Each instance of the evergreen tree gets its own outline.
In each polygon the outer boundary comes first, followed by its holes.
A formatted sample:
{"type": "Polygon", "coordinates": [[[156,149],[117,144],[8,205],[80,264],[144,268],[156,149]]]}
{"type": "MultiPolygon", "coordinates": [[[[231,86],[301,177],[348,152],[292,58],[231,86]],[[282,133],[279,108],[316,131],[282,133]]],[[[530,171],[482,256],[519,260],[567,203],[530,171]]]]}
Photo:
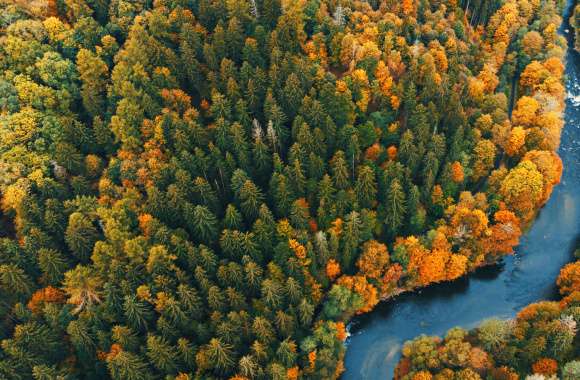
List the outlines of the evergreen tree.
{"type": "Polygon", "coordinates": [[[164,339],[150,334],[147,338],[147,356],[157,369],[165,373],[174,373],[176,369],[176,365],[175,360],[177,353],[174,348],[167,343],[164,339]]]}
{"type": "Polygon", "coordinates": [[[150,374],[149,369],[142,358],[135,354],[125,351],[121,351],[107,360],[107,366],[111,375],[114,380],[148,380],[152,378],[150,374]]]}
{"type": "Polygon", "coordinates": [[[345,158],[344,152],[338,150],[335,155],[331,161],[331,166],[332,178],[336,187],[339,189],[344,189],[348,187],[350,183],[350,177],[348,167],[345,158]]]}
{"type": "Polygon", "coordinates": [[[373,202],[376,198],[377,188],[374,171],[369,166],[363,166],[359,171],[358,177],[355,186],[355,188],[360,206],[366,208],[371,207],[373,202]]]}
{"type": "Polygon", "coordinates": [[[68,224],[65,235],[67,244],[72,253],[80,260],[84,261],[88,259],[92,251],[94,244],[98,238],[98,232],[90,219],[82,214],[77,212],[70,215],[68,224]]]}
{"type": "Polygon", "coordinates": [[[406,197],[402,187],[398,180],[396,179],[391,182],[386,198],[385,210],[386,214],[385,221],[389,229],[390,234],[394,236],[398,233],[404,221],[406,210],[406,197]]]}
{"type": "Polygon", "coordinates": [[[232,346],[223,343],[220,339],[216,338],[212,338],[206,347],[208,357],[210,361],[217,371],[218,373],[225,374],[229,372],[235,364],[232,346]]]}
{"type": "Polygon", "coordinates": [[[83,105],[91,117],[95,117],[103,114],[106,108],[106,89],[109,69],[106,63],[87,49],[81,49],[77,55],[77,65],[82,83],[81,93],[83,105]]]}
{"type": "Polygon", "coordinates": [[[242,211],[248,220],[253,220],[258,214],[259,208],[262,203],[264,199],[261,190],[250,180],[246,180],[239,190],[238,194],[238,198],[240,203],[240,207],[242,211]]]}
{"type": "Polygon", "coordinates": [[[203,242],[209,243],[214,240],[217,235],[217,219],[206,207],[202,206],[196,206],[193,210],[191,221],[194,235],[203,242]]]}

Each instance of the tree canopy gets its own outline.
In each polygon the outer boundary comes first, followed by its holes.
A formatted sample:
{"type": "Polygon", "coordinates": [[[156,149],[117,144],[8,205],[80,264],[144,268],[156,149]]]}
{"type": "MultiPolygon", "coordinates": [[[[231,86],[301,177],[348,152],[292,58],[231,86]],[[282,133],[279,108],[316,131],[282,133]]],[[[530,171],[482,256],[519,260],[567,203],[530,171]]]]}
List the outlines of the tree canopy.
{"type": "Polygon", "coordinates": [[[12,379],[333,379],[343,372],[345,324],[355,314],[370,311],[381,299],[436,282],[449,281],[512,252],[521,234],[560,180],[562,164],[555,152],[559,144],[564,103],[563,64],[565,41],[555,33],[561,21],[558,1],[499,0],[495,1],[221,0],[0,0],[0,325],[0,377],[12,379]]]}

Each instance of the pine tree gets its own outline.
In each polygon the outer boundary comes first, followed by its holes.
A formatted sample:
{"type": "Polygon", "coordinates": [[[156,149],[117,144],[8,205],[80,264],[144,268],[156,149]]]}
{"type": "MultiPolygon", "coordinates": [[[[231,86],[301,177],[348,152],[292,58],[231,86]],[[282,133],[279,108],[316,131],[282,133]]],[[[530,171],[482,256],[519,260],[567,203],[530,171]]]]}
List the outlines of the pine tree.
{"type": "MultiPolygon", "coordinates": [[[[215,192],[206,179],[198,177],[194,181],[193,188],[193,192],[196,202],[200,204],[205,206],[214,213],[219,212],[220,209],[219,200],[215,192]]],[[[185,190],[185,182],[183,187],[185,190]]]]}
{"type": "Polygon", "coordinates": [[[310,216],[308,205],[304,198],[300,198],[294,202],[291,207],[290,214],[290,221],[293,226],[299,229],[307,229],[310,216]]]}
{"type": "Polygon", "coordinates": [[[290,211],[290,207],[294,200],[294,195],[290,187],[287,177],[282,174],[274,173],[272,176],[269,187],[271,192],[273,193],[272,196],[274,200],[274,204],[277,214],[282,217],[288,215],[290,211]]]}
{"type": "Polygon", "coordinates": [[[112,340],[128,351],[137,351],[139,347],[140,343],[140,339],[131,328],[126,326],[118,325],[112,328],[112,340]]]}
{"type": "Polygon", "coordinates": [[[205,246],[200,246],[198,262],[204,269],[210,273],[214,273],[217,266],[218,260],[217,256],[212,250],[205,246]]]}
{"type": "Polygon", "coordinates": [[[251,180],[247,180],[241,187],[238,193],[238,197],[241,209],[245,216],[249,220],[254,220],[258,214],[259,208],[262,203],[264,199],[261,191],[251,180]]]}
{"type": "Polygon", "coordinates": [[[294,72],[287,77],[282,93],[283,95],[285,109],[290,117],[293,118],[298,110],[302,102],[304,95],[298,76],[294,72]]]}
{"type": "Polygon", "coordinates": [[[193,87],[201,96],[208,96],[201,68],[201,64],[199,61],[202,49],[201,39],[192,26],[186,23],[181,27],[180,38],[180,54],[183,65],[185,75],[191,87],[193,87]]]}
{"type": "Polygon", "coordinates": [[[292,165],[289,169],[287,173],[287,177],[292,179],[293,193],[298,196],[304,196],[306,191],[306,178],[303,172],[301,163],[298,159],[294,160],[292,165]]]}
{"type": "Polygon", "coordinates": [[[274,308],[279,307],[282,300],[282,287],[277,282],[270,279],[267,279],[262,282],[262,296],[265,302],[270,306],[274,308]]]}
{"type": "Polygon", "coordinates": [[[297,350],[296,343],[286,338],[285,340],[281,342],[276,352],[276,354],[279,359],[284,365],[284,366],[289,367],[293,366],[296,361],[297,357],[297,350]]]}
{"type": "Polygon", "coordinates": [[[177,354],[176,349],[163,339],[152,334],[148,334],[146,346],[147,350],[146,354],[152,364],[160,371],[164,373],[175,373],[176,369],[176,365],[175,361],[177,354]]]}
{"type": "Polygon", "coordinates": [[[295,279],[293,277],[289,277],[286,281],[285,288],[285,293],[288,297],[290,301],[291,302],[295,304],[301,299],[303,295],[300,283],[295,279]]]}
{"type": "Polygon", "coordinates": [[[248,378],[252,378],[256,377],[259,371],[259,366],[257,363],[255,358],[251,355],[247,355],[240,358],[238,365],[241,375],[242,375],[248,378]]]}
{"type": "Polygon", "coordinates": [[[276,313],[275,321],[276,327],[282,336],[291,337],[296,328],[294,318],[290,315],[279,309],[276,313]]]}
{"type": "Polygon", "coordinates": [[[44,324],[34,321],[24,323],[20,324],[15,328],[13,338],[3,341],[3,345],[7,353],[22,354],[21,358],[28,361],[25,365],[27,366],[34,363],[53,363],[63,359],[64,354],[60,348],[62,344],[59,336],[55,330],[44,324]]]}
{"type": "Polygon", "coordinates": [[[262,0],[262,4],[261,11],[262,16],[260,19],[264,25],[272,29],[275,27],[278,19],[281,14],[281,0],[262,0]]]}
{"type": "Polygon", "coordinates": [[[185,338],[179,338],[177,342],[177,349],[180,360],[184,363],[185,367],[189,370],[193,371],[195,368],[195,349],[193,345],[185,338]]]}
{"type": "Polygon", "coordinates": [[[230,132],[232,147],[232,149],[236,156],[238,165],[247,172],[250,170],[250,158],[249,145],[243,127],[238,123],[234,123],[230,128],[230,132]]]}
{"type": "Polygon", "coordinates": [[[314,309],[315,309],[313,305],[305,299],[303,298],[298,306],[298,311],[299,311],[298,315],[301,323],[304,326],[309,326],[311,322],[314,315],[314,309]]]}
{"type": "Polygon", "coordinates": [[[288,137],[288,131],[284,124],[287,120],[287,116],[283,111],[283,109],[279,106],[277,101],[273,94],[271,89],[269,89],[264,101],[263,110],[264,115],[268,123],[267,132],[266,134],[274,151],[281,151],[285,145],[288,137]]]}
{"type": "MultiPolygon", "coordinates": [[[[32,370],[32,375],[35,380],[50,380],[59,378],[59,373],[53,366],[41,365],[35,365],[32,370]]],[[[2,373],[5,374],[6,372],[2,370],[2,373]]],[[[16,373],[14,378],[16,379],[16,373]]]]}
{"type": "Polygon", "coordinates": [[[188,314],[196,319],[200,318],[202,311],[202,302],[200,297],[196,289],[186,285],[183,284],[179,285],[177,290],[178,298],[180,304],[188,314]]]}
{"type": "Polygon", "coordinates": [[[325,174],[320,181],[318,185],[318,198],[321,204],[324,203],[331,203],[334,197],[336,190],[333,185],[331,177],[327,174],[325,174]]]}
{"type": "Polygon", "coordinates": [[[141,357],[132,353],[124,351],[121,351],[112,356],[107,359],[107,366],[113,380],[148,380],[152,379],[149,368],[141,357]]]}
{"type": "Polygon", "coordinates": [[[414,174],[419,162],[418,159],[418,150],[415,144],[414,133],[410,130],[406,130],[403,134],[401,138],[397,155],[402,163],[406,166],[410,168],[414,174]]]}
{"type": "Polygon", "coordinates": [[[218,232],[218,222],[215,216],[207,207],[198,205],[191,209],[189,204],[185,211],[187,220],[194,238],[202,243],[211,244],[217,236],[218,232]]]}
{"type": "Polygon", "coordinates": [[[82,83],[81,94],[84,107],[92,118],[103,114],[106,108],[106,94],[108,79],[108,67],[106,63],[87,49],[81,49],[77,55],[77,65],[82,83]]]}
{"type": "Polygon", "coordinates": [[[262,252],[271,252],[272,246],[273,234],[272,229],[273,225],[268,225],[266,222],[259,218],[254,223],[252,227],[252,232],[255,238],[256,249],[262,252]]]}
{"type": "Polygon", "coordinates": [[[423,163],[421,173],[423,185],[422,188],[422,192],[425,199],[429,199],[431,194],[431,189],[433,188],[439,169],[439,161],[436,157],[434,152],[430,151],[424,156],[423,163]]]}
{"type": "Polygon", "coordinates": [[[389,229],[391,236],[396,236],[404,222],[406,210],[405,205],[406,201],[406,197],[402,187],[397,179],[392,181],[386,197],[385,212],[386,214],[385,221],[389,229]]]}
{"type": "Polygon", "coordinates": [[[96,348],[96,344],[95,340],[91,334],[86,322],[80,320],[75,321],[71,321],[68,325],[66,330],[71,342],[75,348],[78,356],[85,360],[89,360],[94,354],[96,348]]]}
{"type": "Polygon", "coordinates": [[[241,60],[241,54],[244,44],[244,32],[237,17],[233,16],[229,21],[226,33],[226,43],[228,52],[228,56],[234,61],[239,63],[241,60]]]}
{"type": "Polygon", "coordinates": [[[238,230],[243,230],[243,223],[242,216],[233,204],[229,204],[226,209],[223,221],[223,227],[227,229],[238,230]]]}
{"type": "Polygon", "coordinates": [[[244,277],[251,289],[255,289],[259,287],[262,282],[262,278],[263,272],[262,268],[254,262],[248,261],[244,266],[245,277],[244,277]]]}
{"type": "Polygon", "coordinates": [[[417,140],[417,143],[425,146],[429,143],[430,128],[428,116],[426,108],[420,103],[412,112],[409,118],[409,123],[412,131],[417,140]]]}
{"type": "Polygon", "coordinates": [[[275,338],[274,328],[269,320],[261,316],[259,316],[254,318],[252,325],[253,332],[256,336],[261,342],[268,343],[272,342],[275,338]]]}
{"type": "Polygon", "coordinates": [[[308,160],[307,169],[308,177],[313,180],[315,180],[314,184],[321,179],[325,173],[325,164],[323,159],[319,156],[314,153],[310,153],[308,160]]]}
{"type": "Polygon", "coordinates": [[[364,208],[370,208],[372,204],[376,197],[377,190],[377,186],[373,169],[367,166],[363,166],[359,170],[358,177],[355,186],[355,188],[360,206],[364,208]]]}
{"type": "Polygon", "coordinates": [[[149,320],[152,316],[152,313],[148,306],[145,302],[139,300],[133,296],[126,296],[123,305],[124,314],[127,319],[127,321],[135,330],[140,331],[146,328],[149,320]]]}
{"type": "Polygon", "coordinates": [[[254,126],[254,144],[252,150],[253,164],[254,162],[257,178],[263,183],[267,178],[271,171],[272,165],[271,151],[262,138],[262,129],[258,126],[254,126]]]}
{"type": "Polygon", "coordinates": [[[423,231],[424,224],[425,220],[425,211],[423,207],[420,202],[420,191],[416,185],[412,185],[407,192],[407,218],[408,232],[411,234],[418,234],[423,231]]]}
{"type": "Polygon", "coordinates": [[[12,264],[7,264],[5,265],[0,265],[0,287],[9,294],[14,294],[23,296],[27,296],[32,293],[33,288],[33,284],[28,275],[20,268],[12,264]]]}
{"type": "Polygon", "coordinates": [[[361,227],[362,227],[359,213],[353,211],[347,215],[345,219],[344,228],[343,250],[341,260],[341,266],[346,271],[351,269],[352,267],[361,237],[361,227]]]}
{"type": "Polygon", "coordinates": [[[212,310],[217,311],[223,311],[225,307],[225,301],[224,296],[222,291],[219,287],[215,286],[211,286],[208,291],[207,300],[208,304],[212,310]]]}
{"type": "Polygon", "coordinates": [[[81,213],[76,212],[70,215],[65,237],[68,246],[71,251],[79,260],[84,261],[88,260],[92,251],[94,244],[98,238],[98,232],[90,219],[81,213]]]}
{"type": "Polygon", "coordinates": [[[234,353],[232,349],[232,346],[224,343],[218,338],[212,338],[205,348],[209,357],[210,361],[216,369],[218,373],[225,374],[229,372],[235,364],[234,357],[234,353]]]}
{"type": "Polygon", "coordinates": [[[350,185],[349,176],[349,171],[348,166],[345,160],[344,152],[340,151],[337,151],[331,161],[331,166],[332,178],[336,187],[339,189],[345,189],[350,185]]]}

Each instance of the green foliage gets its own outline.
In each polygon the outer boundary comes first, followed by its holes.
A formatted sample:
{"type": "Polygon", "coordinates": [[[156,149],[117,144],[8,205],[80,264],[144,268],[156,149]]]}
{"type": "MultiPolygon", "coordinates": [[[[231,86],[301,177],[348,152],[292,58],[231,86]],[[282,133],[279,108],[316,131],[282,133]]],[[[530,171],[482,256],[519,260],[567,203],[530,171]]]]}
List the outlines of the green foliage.
{"type": "Polygon", "coordinates": [[[333,285],[333,286],[328,295],[328,300],[324,306],[324,312],[328,319],[332,319],[343,316],[345,313],[353,315],[355,311],[361,308],[364,304],[361,296],[350,290],[340,285],[333,285]]]}
{"type": "Polygon", "coordinates": [[[98,231],[93,225],[92,221],[81,213],[76,212],[70,215],[68,224],[65,235],[66,243],[71,251],[79,260],[86,261],[90,256],[93,247],[98,238],[98,231]]]}
{"type": "Polygon", "coordinates": [[[497,319],[491,319],[483,322],[478,328],[478,338],[484,348],[489,351],[495,351],[501,348],[507,341],[511,332],[509,322],[497,319]]]}

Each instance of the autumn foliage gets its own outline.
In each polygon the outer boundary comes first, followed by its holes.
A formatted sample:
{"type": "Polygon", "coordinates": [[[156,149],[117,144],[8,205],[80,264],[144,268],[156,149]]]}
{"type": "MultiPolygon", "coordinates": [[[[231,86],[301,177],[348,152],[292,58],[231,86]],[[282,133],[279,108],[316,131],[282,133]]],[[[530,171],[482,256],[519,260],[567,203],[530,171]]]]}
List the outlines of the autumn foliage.
{"type": "Polygon", "coordinates": [[[64,293],[59,289],[55,288],[51,286],[49,286],[35,292],[28,303],[28,308],[34,313],[39,313],[44,305],[50,303],[62,304],[66,301],[66,297],[64,293]]]}
{"type": "Polygon", "coordinates": [[[368,312],[373,309],[375,305],[379,302],[379,297],[377,289],[373,285],[368,282],[366,277],[358,275],[356,276],[343,276],[338,279],[337,284],[342,286],[350,290],[355,292],[361,296],[363,300],[363,306],[357,310],[357,314],[368,312]]]}
{"type": "MultiPolygon", "coordinates": [[[[453,280],[513,252],[524,230],[561,180],[562,164],[556,153],[563,128],[565,43],[559,34],[559,3],[551,0],[450,1],[210,0],[192,1],[146,0],[0,0],[0,287],[2,331],[0,378],[50,379],[70,376],[105,379],[337,379],[344,370],[346,324],[353,315],[371,311],[380,300],[435,283],[453,280]]],[[[399,376],[411,379],[513,378],[513,371],[488,350],[465,346],[476,341],[453,336],[448,342],[421,341],[420,350],[435,345],[453,370],[434,360],[420,368],[408,355],[398,369],[399,376]]],[[[578,298],[575,267],[566,267],[561,274],[562,306],[573,305],[578,298]]],[[[568,342],[562,324],[549,323],[559,342],[568,342]]],[[[554,305],[529,311],[532,316],[554,313],[554,305]]],[[[527,351],[536,352],[552,342],[539,339],[527,351]]],[[[521,322],[515,334],[534,333],[521,322]]],[[[541,358],[555,358],[560,351],[546,351],[541,358]]]]}
{"type": "Polygon", "coordinates": [[[329,279],[333,280],[337,278],[341,273],[340,268],[340,264],[333,259],[330,259],[326,265],[326,275],[327,275],[329,279]]]}
{"type": "Polygon", "coordinates": [[[549,358],[541,358],[532,365],[532,369],[534,373],[543,374],[541,375],[551,376],[556,374],[558,369],[558,364],[556,360],[549,358]]]}

